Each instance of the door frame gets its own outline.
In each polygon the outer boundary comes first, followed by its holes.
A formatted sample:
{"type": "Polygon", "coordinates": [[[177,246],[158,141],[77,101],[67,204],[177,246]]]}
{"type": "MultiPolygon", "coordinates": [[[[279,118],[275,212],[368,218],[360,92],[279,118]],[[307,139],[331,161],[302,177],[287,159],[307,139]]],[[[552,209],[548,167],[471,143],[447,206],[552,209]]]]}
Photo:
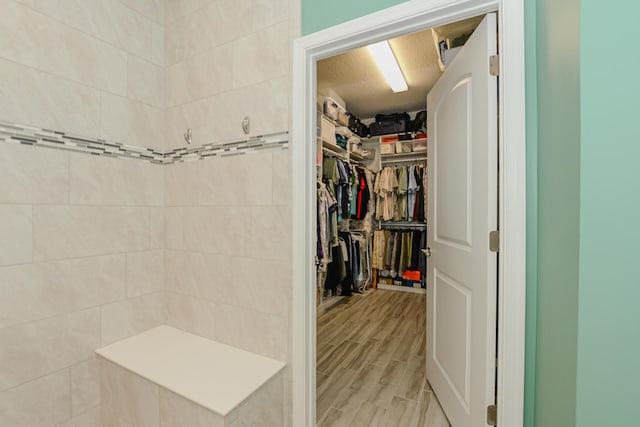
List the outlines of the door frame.
{"type": "Polygon", "coordinates": [[[524,390],[526,263],[526,125],[525,121],[524,0],[411,0],[390,8],[296,39],[293,43],[292,132],[291,138],[293,195],[292,348],[292,426],[315,427],[316,405],[316,294],[315,290],[316,276],[315,258],[316,202],[315,186],[316,176],[315,156],[316,122],[316,61],[379,41],[396,37],[489,12],[498,11],[500,77],[498,83],[500,98],[499,108],[499,195],[500,261],[498,275],[500,286],[498,296],[498,334],[497,401],[499,426],[521,426],[523,422],[524,390]]]}

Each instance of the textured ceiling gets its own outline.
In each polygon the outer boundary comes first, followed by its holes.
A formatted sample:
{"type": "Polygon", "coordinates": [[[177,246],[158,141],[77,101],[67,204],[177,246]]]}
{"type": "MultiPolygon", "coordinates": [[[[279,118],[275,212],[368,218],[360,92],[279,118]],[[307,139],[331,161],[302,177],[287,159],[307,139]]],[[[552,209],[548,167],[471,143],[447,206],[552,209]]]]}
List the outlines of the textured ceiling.
{"type": "MultiPolygon", "coordinates": [[[[409,86],[409,91],[401,93],[393,93],[365,47],[323,60],[318,62],[317,74],[318,78],[318,91],[322,95],[327,88],[331,88],[344,99],[350,112],[361,118],[370,118],[379,113],[385,113],[422,110],[426,108],[426,96],[441,74],[438,62],[438,55],[430,29],[397,38],[389,41],[409,86]]],[[[473,31],[483,17],[479,17],[437,28],[438,32],[445,37],[454,37],[473,31]]]]}

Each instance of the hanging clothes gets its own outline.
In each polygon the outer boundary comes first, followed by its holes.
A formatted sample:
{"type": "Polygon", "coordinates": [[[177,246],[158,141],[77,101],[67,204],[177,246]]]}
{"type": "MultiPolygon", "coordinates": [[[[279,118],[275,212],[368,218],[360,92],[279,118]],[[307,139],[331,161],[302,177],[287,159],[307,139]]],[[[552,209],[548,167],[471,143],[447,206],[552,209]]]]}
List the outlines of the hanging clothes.
{"type": "MultiPolygon", "coordinates": [[[[422,288],[426,282],[426,257],[421,250],[426,247],[426,231],[420,230],[377,230],[374,234],[373,240],[375,247],[374,268],[377,268],[379,277],[383,278],[404,279],[405,274],[420,272],[416,274],[422,282],[422,288]]],[[[414,273],[409,276],[415,276],[414,273]]]]}

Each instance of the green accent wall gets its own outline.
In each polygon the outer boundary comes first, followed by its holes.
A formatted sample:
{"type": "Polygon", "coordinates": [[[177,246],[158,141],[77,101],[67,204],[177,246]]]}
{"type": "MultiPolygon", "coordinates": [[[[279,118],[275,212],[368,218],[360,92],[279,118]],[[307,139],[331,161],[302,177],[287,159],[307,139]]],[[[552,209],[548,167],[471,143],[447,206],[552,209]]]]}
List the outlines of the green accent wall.
{"type": "Polygon", "coordinates": [[[640,425],[640,358],[640,251],[638,243],[640,239],[640,181],[638,177],[640,158],[639,116],[640,112],[640,82],[637,74],[640,69],[640,55],[634,45],[640,36],[637,18],[640,14],[640,3],[626,0],[613,0],[605,2],[581,2],[581,40],[580,59],[581,101],[580,290],[579,297],[577,425],[581,427],[623,427],[640,425]]]}
{"type": "Polygon", "coordinates": [[[526,156],[527,178],[526,188],[527,218],[527,243],[526,247],[527,253],[526,267],[527,273],[526,308],[525,364],[524,417],[524,427],[535,427],[535,377],[537,338],[537,242],[538,224],[537,219],[538,195],[537,186],[538,151],[537,137],[538,133],[537,122],[537,76],[536,45],[536,3],[528,0],[525,4],[525,77],[527,132],[526,156]]]}
{"type": "MultiPolygon", "coordinates": [[[[579,29],[580,5],[578,0],[536,0],[536,46],[537,124],[537,283],[527,283],[530,290],[537,285],[535,375],[534,425],[541,427],[576,427],[575,414],[579,272],[578,263],[580,207],[579,202],[580,174],[580,106],[579,29]]],[[[527,348],[527,356],[532,357],[531,351],[527,348]]],[[[532,116],[527,119],[532,125],[532,116]]],[[[527,51],[527,58],[533,53],[527,51]]]]}

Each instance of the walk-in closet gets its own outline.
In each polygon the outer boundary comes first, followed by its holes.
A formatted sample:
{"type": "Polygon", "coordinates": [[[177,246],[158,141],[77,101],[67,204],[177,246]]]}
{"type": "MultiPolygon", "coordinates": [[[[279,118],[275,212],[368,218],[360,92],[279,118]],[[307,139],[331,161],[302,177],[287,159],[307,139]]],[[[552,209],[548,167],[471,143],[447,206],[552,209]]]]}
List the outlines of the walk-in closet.
{"type": "Polygon", "coordinates": [[[429,222],[428,203],[429,137],[427,95],[453,61],[482,20],[482,16],[460,22],[422,31],[350,51],[318,62],[317,67],[317,137],[316,141],[317,195],[317,279],[315,284],[317,310],[316,383],[316,419],[319,426],[367,426],[372,425],[445,427],[449,424],[426,379],[426,333],[429,245],[427,234],[429,222]]]}

